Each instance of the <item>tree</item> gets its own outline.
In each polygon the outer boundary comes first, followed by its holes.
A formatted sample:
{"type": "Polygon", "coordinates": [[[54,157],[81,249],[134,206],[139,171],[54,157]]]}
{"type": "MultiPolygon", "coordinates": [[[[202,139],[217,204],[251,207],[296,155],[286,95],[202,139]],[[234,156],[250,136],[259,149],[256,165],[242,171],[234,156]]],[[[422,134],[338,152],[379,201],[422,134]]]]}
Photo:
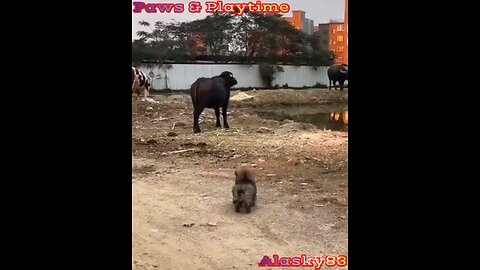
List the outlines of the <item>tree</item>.
{"type": "Polygon", "coordinates": [[[156,22],[153,28],[147,21],[138,22],[151,30],[136,32],[140,38],[132,43],[132,56],[135,61],[146,59],[163,61],[164,59],[179,60],[191,60],[200,58],[205,60],[220,61],[233,60],[250,63],[255,62],[271,64],[284,63],[322,65],[331,63],[332,54],[320,48],[318,37],[310,36],[295,28],[279,15],[269,15],[246,12],[243,16],[239,17],[232,14],[220,14],[216,13],[203,19],[190,22],[174,22],[170,23],[156,22]]]}
{"type": "Polygon", "coordinates": [[[310,45],[311,52],[309,54],[311,55],[310,64],[316,67],[324,65],[330,66],[329,65],[333,64],[333,60],[335,57],[334,53],[331,51],[327,51],[322,48],[320,42],[320,37],[315,35],[313,35],[308,37],[308,41],[310,45]]]}
{"type": "Polygon", "coordinates": [[[213,15],[209,15],[204,19],[194,21],[190,23],[191,31],[197,35],[201,41],[203,41],[208,49],[207,51],[210,55],[217,56],[226,53],[229,49],[229,45],[233,38],[233,29],[234,31],[233,21],[234,15],[230,14],[222,14],[214,13],[213,15]]]}
{"type": "Polygon", "coordinates": [[[137,34],[140,38],[132,43],[132,58],[134,61],[143,60],[135,57],[148,56],[150,57],[146,59],[158,60],[166,58],[169,54],[169,53],[173,48],[174,42],[170,39],[167,24],[163,22],[156,22],[154,28],[150,27],[150,23],[144,21],[140,21],[139,24],[146,27],[150,28],[151,32],[143,31],[138,31],[137,34]]]}
{"type": "Polygon", "coordinates": [[[247,58],[261,57],[265,59],[276,59],[280,57],[289,57],[293,59],[298,59],[293,56],[300,56],[306,53],[305,47],[307,44],[307,35],[296,29],[278,15],[270,15],[251,13],[246,12],[237,25],[236,30],[240,49],[239,51],[244,53],[247,58]]]}

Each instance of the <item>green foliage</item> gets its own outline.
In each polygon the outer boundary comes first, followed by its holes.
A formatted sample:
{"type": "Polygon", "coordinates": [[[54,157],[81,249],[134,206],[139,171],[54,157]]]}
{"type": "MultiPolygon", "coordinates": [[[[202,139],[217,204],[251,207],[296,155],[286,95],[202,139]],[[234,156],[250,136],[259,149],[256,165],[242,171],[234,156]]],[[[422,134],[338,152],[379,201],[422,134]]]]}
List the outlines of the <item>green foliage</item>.
{"type": "Polygon", "coordinates": [[[284,72],[283,67],[279,66],[275,66],[267,64],[261,64],[260,67],[260,73],[261,77],[266,85],[270,88],[272,87],[272,83],[275,77],[275,74],[278,72],[284,72]]]}
{"type": "Polygon", "coordinates": [[[292,26],[278,15],[268,15],[251,13],[247,13],[240,17],[230,14],[216,14],[210,15],[203,19],[190,22],[177,22],[167,23],[158,21],[152,26],[147,22],[142,21],[138,23],[147,29],[136,33],[140,38],[132,43],[132,60],[136,62],[147,60],[161,62],[165,61],[188,62],[199,60],[203,60],[226,63],[230,62],[248,64],[262,63],[274,65],[284,64],[323,66],[331,64],[333,58],[330,52],[325,51],[320,48],[318,38],[307,35],[292,26]]]}

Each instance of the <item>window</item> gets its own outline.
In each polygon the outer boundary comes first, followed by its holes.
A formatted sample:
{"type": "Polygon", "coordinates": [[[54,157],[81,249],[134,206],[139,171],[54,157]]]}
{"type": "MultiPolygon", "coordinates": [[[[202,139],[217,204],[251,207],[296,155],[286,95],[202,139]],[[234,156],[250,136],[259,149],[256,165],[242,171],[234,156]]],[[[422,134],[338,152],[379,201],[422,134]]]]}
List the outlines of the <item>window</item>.
{"type": "Polygon", "coordinates": [[[335,32],[335,29],[332,29],[332,34],[335,34],[336,30],[335,32]]]}
{"type": "Polygon", "coordinates": [[[341,24],[339,25],[337,25],[337,31],[343,31],[344,30],[344,26],[341,24]]]}
{"type": "Polygon", "coordinates": [[[343,42],[343,35],[338,35],[337,38],[338,43],[339,42],[343,42]]]}
{"type": "Polygon", "coordinates": [[[341,53],[344,51],[344,47],[343,46],[339,46],[337,49],[338,52],[341,53]]]}

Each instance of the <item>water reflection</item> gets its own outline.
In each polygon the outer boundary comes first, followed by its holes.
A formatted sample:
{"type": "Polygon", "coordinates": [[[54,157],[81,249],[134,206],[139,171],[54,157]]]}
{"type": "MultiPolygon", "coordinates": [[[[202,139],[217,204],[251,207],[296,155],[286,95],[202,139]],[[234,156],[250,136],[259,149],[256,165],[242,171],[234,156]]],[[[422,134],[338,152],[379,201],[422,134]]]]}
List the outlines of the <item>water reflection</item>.
{"type": "Polygon", "coordinates": [[[278,121],[282,121],[286,119],[292,120],[296,122],[310,123],[316,126],[317,128],[335,131],[341,131],[348,132],[348,110],[342,111],[324,112],[320,112],[306,111],[299,108],[296,110],[284,110],[280,109],[274,109],[267,111],[259,111],[258,114],[260,117],[268,119],[273,119],[278,121]]]}
{"type": "Polygon", "coordinates": [[[330,113],[329,120],[336,121],[341,121],[346,125],[348,126],[348,111],[344,111],[346,112],[334,112],[330,113]]]}

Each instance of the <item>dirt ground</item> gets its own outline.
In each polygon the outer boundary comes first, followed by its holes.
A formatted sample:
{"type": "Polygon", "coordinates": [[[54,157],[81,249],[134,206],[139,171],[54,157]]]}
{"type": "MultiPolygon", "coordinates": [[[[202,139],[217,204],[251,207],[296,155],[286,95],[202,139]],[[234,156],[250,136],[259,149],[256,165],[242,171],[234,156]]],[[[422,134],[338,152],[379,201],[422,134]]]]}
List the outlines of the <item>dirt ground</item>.
{"type": "MultiPolygon", "coordinates": [[[[255,108],[261,106],[316,104],[320,107],[338,103],[347,104],[347,92],[321,90],[264,90],[247,92],[254,99],[247,101],[232,101],[228,117],[230,128],[216,130],[214,112],[210,109],[205,110],[200,123],[202,134],[192,134],[192,108],[190,97],[186,95],[156,96],[158,104],[132,100],[132,269],[259,269],[258,264],[264,255],[297,256],[304,254],[311,256],[329,256],[348,255],[347,227],[348,213],[348,133],[319,130],[312,125],[285,121],[280,122],[262,119],[255,114],[255,108]],[[255,168],[258,186],[257,205],[250,214],[234,212],[231,193],[235,167],[248,163],[255,168]]],[[[323,266],[322,269],[349,269],[344,268],[323,266]]]]}

